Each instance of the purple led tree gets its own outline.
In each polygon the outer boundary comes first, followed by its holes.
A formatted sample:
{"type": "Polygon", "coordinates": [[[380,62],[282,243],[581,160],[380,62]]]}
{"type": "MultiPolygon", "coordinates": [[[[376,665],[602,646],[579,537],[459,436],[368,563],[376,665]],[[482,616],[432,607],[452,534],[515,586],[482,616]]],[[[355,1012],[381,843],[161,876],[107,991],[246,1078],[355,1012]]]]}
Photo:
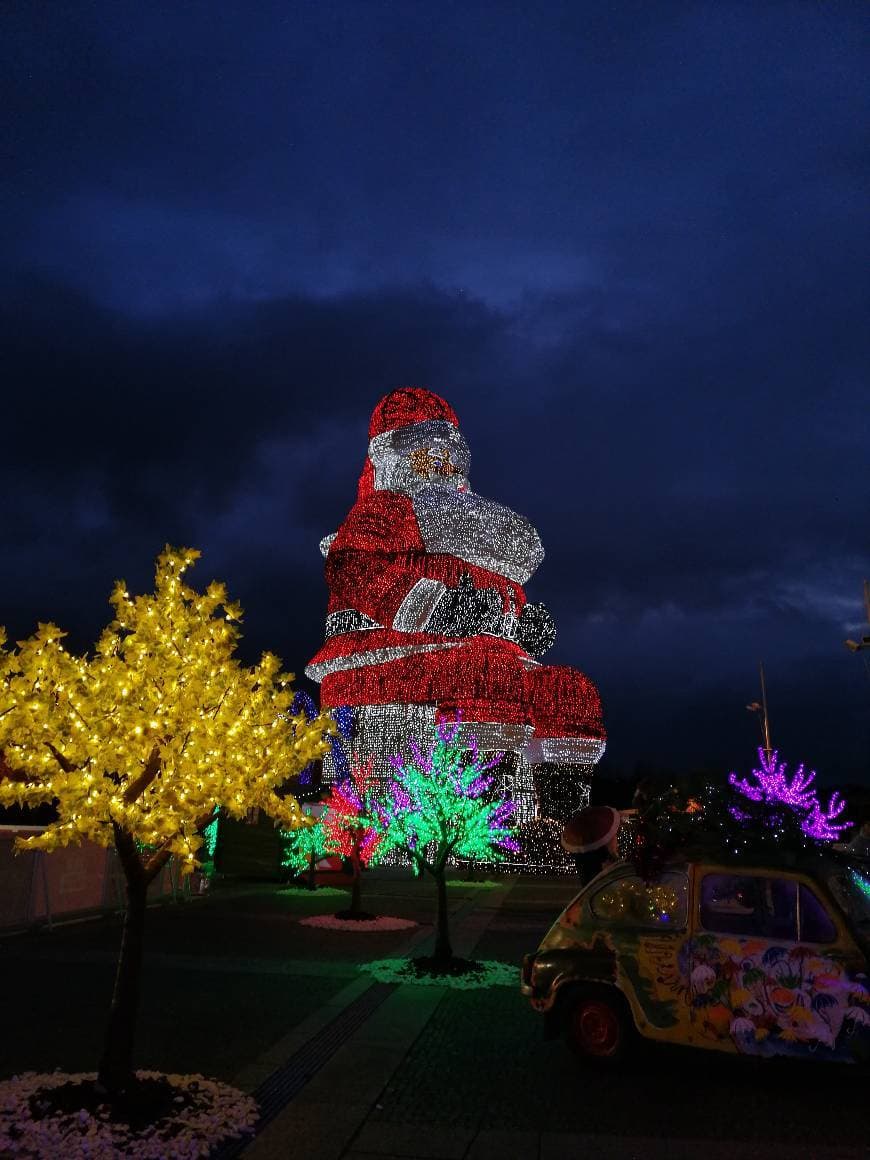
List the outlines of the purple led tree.
{"type": "Polygon", "coordinates": [[[410,857],[416,874],[427,872],[435,879],[437,890],[436,940],[433,958],[433,969],[447,969],[454,962],[448,927],[446,868],[451,856],[492,861],[501,859],[501,850],[519,849],[507,825],[515,805],[511,801],[494,800],[489,796],[494,778],[487,772],[499,761],[500,754],[485,762],[481,760],[475,739],[458,746],[459,722],[438,725],[434,744],[425,752],[414,742],[410,743],[411,761],[398,756],[390,759],[396,772],[386,791],[370,802],[373,823],[380,835],[379,856],[394,848],[404,850],[410,857]]]}
{"type": "MultiPolygon", "coordinates": [[[[834,840],[853,823],[836,821],[846,808],[846,803],[837,792],[832,793],[827,808],[823,809],[813,785],[816,775],[814,771],[807,773],[802,763],[790,778],[786,775],[786,763],[778,763],[778,754],[775,750],[769,754],[759,747],[759,767],[753,770],[751,775],[755,782],[739,777],[733,771],[729,776],[729,783],[750,801],[786,805],[800,816],[800,829],[806,836],[819,841],[834,840]]],[[[732,808],[732,815],[740,820],[740,811],[732,808]]]]}

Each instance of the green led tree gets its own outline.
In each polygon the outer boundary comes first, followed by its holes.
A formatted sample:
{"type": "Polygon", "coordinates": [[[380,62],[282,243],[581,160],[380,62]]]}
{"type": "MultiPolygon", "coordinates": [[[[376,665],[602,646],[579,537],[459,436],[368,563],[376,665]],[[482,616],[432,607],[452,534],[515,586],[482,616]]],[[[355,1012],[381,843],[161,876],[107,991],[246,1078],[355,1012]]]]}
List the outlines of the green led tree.
{"type": "Polygon", "coordinates": [[[447,969],[454,960],[449,933],[446,882],[446,869],[451,856],[490,861],[501,860],[503,849],[518,851],[518,846],[507,825],[514,808],[514,802],[490,798],[493,777],[486,772],[498,762],[498,756],[485,763],[481,761],[474,738],[469,741],[470,750],[458,743],[459,722],[438,725],[433,746],[425,753],[413,741],[410,747],[412,761],[397,757],[391,759],[395,772],[387,789],[368,802],[372,825],[380,837],[378,857],[399,848],[409,856],[416,873],[429,873],[435,881],[437,894],[436,933],[433,969],[447,969]]]}
{"type": "Polygon", "coordinates": [[[99,1070],[100,1088],[115,1099],[136,1086],[132,1062],[148,886],[172,856],[185,874],[201,864],[202,830],[212,822],[217,806],[239,819],[255,806],[292,828],[307,824],[294,797],[276,793],[283,783],[329,747],[323,735],[333,727],[328,716],[311,721],[290,713],[292,675],[282,673],[279,658],[267,653],[250,669],[235,658],[241,607],[230,603],[224,585],[213,581],[202,594],[188,586],[183,575],[200,553],[167,547],[157,560],[154,594],[132,598],[121,580],[110,597],[116,616],[100,637],[94,656],[74,656],[65,650],[59,628],[42,623],[36,635],[8,651],[0,630],[0,744],[10,772],[0,779],[0,805],[31,806],[54,802],[57,817],[38,835],[17,842],[19,846],[47,851],[88,840],[115,849],[126,880],[127,906],[116,981],[99,1070]]]}
{"type": "Polygon", "coordinates": [[[361,868],[375,861],[381,840],[378,828],[369,816],[369,801],[375,782],[370,758],[368,763],[352,765],[343,779],[333,784],[322,804],[320,817],[311,829],[281,833],[284,849],[281,864],[300,876],[307,871],[309,889],[316,889],[314,869],[317,859],[327,856],[338,856],[350,864],[352,876],[351,904],[348,909],[338,912],[335,917],[348,920],[368,921],[374,917],[361,908],[361,868]]]}
{"type": "Polygon", "coordinates": [[[310,826],[289,831],[285,830],[280,831],[282,846],[281,864],[295,877],[305,876],[307,888],[313,892],[316,888],[316,862],[327,854],[322,818],[315,819],[310,806],[302,806],[303,813],[313,821],[310,826]]]}

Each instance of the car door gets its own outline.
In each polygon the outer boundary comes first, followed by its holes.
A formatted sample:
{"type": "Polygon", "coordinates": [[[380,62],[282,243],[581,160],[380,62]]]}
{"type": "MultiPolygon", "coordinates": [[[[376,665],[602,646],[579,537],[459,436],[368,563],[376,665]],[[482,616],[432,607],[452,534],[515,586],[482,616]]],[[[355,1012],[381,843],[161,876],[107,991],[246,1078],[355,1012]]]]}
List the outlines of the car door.
{"type": "Polygon", "coordinates": [[[647,1037],[673,1042],[686,1043],[691,1021],[685,970],[681,968],[681,958],[688,933],[689,897],[689,875],[686,867],[673,867],[649,884],[633,872],[629,872],[591,889],[588,901],[587,929],[605,931],[616,954],[617,984],[626,996],[639,1031],[647,1037]]]}
{"type": "Polygon", "coordinates": [[[785,871],[706,866],[696,868],[694,926],[691,947],[689,989],[694,1041],[700,1045],[757,1055],[802,1055],[812,1052],[822,1058],[849,1058],[856,985],[860,987],[849,968],[850,941],[842,923],[807,876],[785,871]]]}

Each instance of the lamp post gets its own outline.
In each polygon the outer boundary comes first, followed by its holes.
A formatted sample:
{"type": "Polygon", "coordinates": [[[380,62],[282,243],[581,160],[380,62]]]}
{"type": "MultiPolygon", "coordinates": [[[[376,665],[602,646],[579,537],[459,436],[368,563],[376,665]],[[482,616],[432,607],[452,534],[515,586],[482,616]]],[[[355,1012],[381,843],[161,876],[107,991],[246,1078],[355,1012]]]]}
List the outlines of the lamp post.
{"type": "MultiPolygon", "coordinates": [[[[859,641],[848,639],[844,642],[846,647],[853,652],[858,652],[865,649],[870,648],[870,634],[866,634],[861,637],[859,641]]],[[[864,580],[863,587],[865,610],[868,625],[870,625],[870,581],[864,580]]]]}
{"type": "Polygon", "coordinates": [[[763,748],[766,758],[770,759],[772,752],[766,694],[766,688],[763,662],[759,662],[759,667],[762,698],[761,704],[757,700],[746,706],[748,710],[758,714],[762,736],[763,748]]]}

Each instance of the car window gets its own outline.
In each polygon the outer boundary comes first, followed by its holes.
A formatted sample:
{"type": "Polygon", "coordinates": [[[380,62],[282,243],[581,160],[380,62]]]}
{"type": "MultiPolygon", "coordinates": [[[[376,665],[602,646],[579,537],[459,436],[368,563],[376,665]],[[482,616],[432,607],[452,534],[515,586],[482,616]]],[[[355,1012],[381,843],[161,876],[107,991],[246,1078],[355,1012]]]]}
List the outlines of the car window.
{"type": "Polygon", "coordinates": [[[687,922],[688,878],[684,873],[667,872],[656,882],[646,883],[639,876],[628,875],[602,885],[590,898],[590,912],[594,918],[605,921],[610,925],[648,928],[662,930],[684,928],[687,922]]]}
{"type": "Polygon", "coordinates": [[[766,937],[773,939],[796,940],[798,936],[797,903],[797,883],[792,879],[776,877],[762,879],[766,919],[766,937]]]}
{"type": "Polygon", "coordinates": [[[702,878],[700,897],[700,918],[702,926],[706,931],[792,941],[797,940],[797,885],[792,879],[770,876],[713,873],[702,878]]]}
{"type": "Polygon", "coordinates": [[[837,936],[837,930],[825,906],[808,886],[801,884],[800,889],[800,940],[815,943],[827,943],[835,941],[837,936]]]}
{"type": "Polygon", "coordinates": [[[846,867],[829,877],[828,883],[838,901],[851,921],[858,926],[865,935],[870,933],[870,867],[860,869],[854,866],[846,867]]]}

